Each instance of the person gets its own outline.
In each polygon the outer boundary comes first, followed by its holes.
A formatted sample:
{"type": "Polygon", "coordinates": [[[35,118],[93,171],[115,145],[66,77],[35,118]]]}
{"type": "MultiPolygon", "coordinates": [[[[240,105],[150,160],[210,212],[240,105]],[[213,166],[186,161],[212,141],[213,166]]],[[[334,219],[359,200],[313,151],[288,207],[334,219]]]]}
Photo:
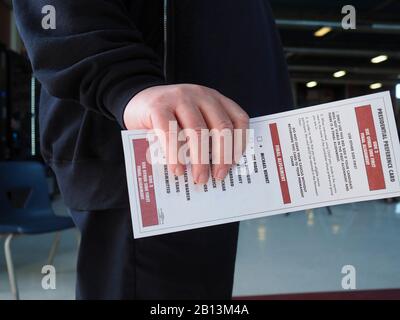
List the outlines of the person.
{"type": "MultiPolygon", "coordinates": [[[[238,234],[238,223],[234,223],[134,240],[132,231],[121,138],[121,129],[165,129],[169,120],[177,120],[180,126],[197,130],[201,128],[248,128],[248,118],[283,111],[292,106],[291,90],[285,60],[268,0],[83,0],[79,1],[57,0],[13,0],[17,25],[26,48],[36,77],[42,85],[39,117],[42,155],[55,172],[64,200],[82,234],[77,270],[77,299],[231,299],[238,234]],[[42,21],[49,18],[45,6],[52,6],[55,16],[53,28],[44,28],[42,21]]],[[[194,182],[205,183],[210,177],[208,164],[194,164],[193,176],[194,182]]],[[[211,174],[220,179],[224,178],[230,166],[222,163],[211,168],[211,174]]],[[[173,173],[182,174],[182,166],[178,163],[169,165],[173,173]]]]}

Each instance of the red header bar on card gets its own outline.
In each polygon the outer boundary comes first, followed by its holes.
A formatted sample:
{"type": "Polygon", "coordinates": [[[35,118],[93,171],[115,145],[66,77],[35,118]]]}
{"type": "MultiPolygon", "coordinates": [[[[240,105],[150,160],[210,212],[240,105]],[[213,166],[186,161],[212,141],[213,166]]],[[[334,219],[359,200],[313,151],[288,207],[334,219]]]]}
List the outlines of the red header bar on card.
{"type": "Polygon", "coordinates": [[[292,203],[291,201],[286,174],[280,141],[277,125],[276,123],[272,123],[269,125],[270,129],[271,135],[277,168],[282,196],[284,204],[292,203]]]}
{"type": "Polygon", "coordinates": [[[142,223],[143,227],[153,226],[159,224],[158,217],[155,193],[152,167],[151,163],[147,162],[146,156],[149,146],[147,139],[138,139],[136,140],[132,140],[134,151],[135,158],[136,168],[134,168],[136,171],[138,188],[141,211],[142,223]]]}
{"type": "Polygon", "coordinates": [[[355,107],[356,116],[359,132],[366,170],[368,181],[370,191],[385,189],[385,181],[382,166],[381,159],[375,126],[371,107],[370,105],[355,107]]]}

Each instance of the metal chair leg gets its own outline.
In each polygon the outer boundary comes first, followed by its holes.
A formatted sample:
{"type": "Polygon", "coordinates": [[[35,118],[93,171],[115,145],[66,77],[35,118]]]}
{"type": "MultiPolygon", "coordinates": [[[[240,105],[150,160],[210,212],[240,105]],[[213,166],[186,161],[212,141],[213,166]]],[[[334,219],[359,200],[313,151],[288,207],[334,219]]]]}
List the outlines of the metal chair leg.
{"type": "Polygon", "coordinates": [[[4,249],[7,267],[10,285],[11,291],[15,300],[19,300],[19,294],[16,277],[13,263],[10,244],[14,236],[13,234],[9,234],[6,238],[4,245],[4,249]]]}
{"type": "Polygon", "coordinates": [[[59,246],[61,235],[61,233],[60,232],[56,232],[55,235],[51,248],[49,253],[48,260],[47,264],[49,265],[53,265],[55,255],[56,255],[57,250],[59,246]]]}

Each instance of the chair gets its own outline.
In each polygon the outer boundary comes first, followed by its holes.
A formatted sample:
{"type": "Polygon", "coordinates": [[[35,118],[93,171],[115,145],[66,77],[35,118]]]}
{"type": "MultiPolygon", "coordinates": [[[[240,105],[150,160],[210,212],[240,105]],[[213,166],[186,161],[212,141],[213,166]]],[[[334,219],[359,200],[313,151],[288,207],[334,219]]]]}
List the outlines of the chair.
{"type": "Polygon", "coordinates": [[[11,242],[14,237],[20,235],[30,235],[56,232],[56,236],[51,248],[49,256],[49,264],[52,264],[53,259],[57,249],[60,237],[60,231],[75,227],[71,217],[64,217],[56,216],[52,209],[48,192],[48,186],[44,166],[38,162],[0,162],[0,234],[6,237],[4,245],[5,256],[10,285],[13,296],[17,301],[19,298],[19,293],[13,263],[11,251],[11,242]]]}

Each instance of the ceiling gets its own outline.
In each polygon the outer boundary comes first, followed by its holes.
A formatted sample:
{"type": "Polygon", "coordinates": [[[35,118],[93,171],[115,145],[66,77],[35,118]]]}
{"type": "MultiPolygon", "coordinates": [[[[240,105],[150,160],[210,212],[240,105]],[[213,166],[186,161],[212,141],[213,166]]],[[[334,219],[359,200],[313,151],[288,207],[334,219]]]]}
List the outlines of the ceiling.
{"type": "Polygon", "coordinates": [[[400,0],[352,0],[351,4],[356,8],[357,30],[344,30],[341,26],[341,21],[344,16],[341,12],[343,6],[349,4],[349,1],[333,0],[270,0],[281,36],[287,59],[292,80],[302,82],[313,80],[329,83],[342,83],[365,84],[373,82],[380,82],[389,85],[400,82],[400,0]],[[330,26],[333,30],[321,38],[314,37],[314,32],[324,26],[330,26]],[[382,54],[387,55],[389,60],[376,64],[371,64],[371,58],[382,54]],[[332,76],[334,71],[344,70],[348,73],[344,77],[337,79],[332,76]]]}
{"type": "MultiPolygon", "coordinates": [[[[356,9],[357,26],[356,30],[345,30],[341,28],[341,21],[344,16],[341,12],[343,6],[349,4],[348,0],[270,0],[281,36],[291,75],[292,80],[299,82],[306,82],[312,80],[317,80],[322,83],[337,83],[368,84],[372,82],[381,82],[385,85],[391,85],[400,82],[400,0],[352,0],[351,3],[356,9]],[[314,32],[325,25],[332,26],[332,31],[320,38],[314,37],[314,32]],[[388,60],[378,64],[371,64],[371,58],[382,54],[388,55],[388,60]],[[339,70],[344,70],[348,73],[342,78],[333,78],[332,73],[339,70]]],[[[6,3],[11,4],[11,0],[0,0],[6,3]]]]}

